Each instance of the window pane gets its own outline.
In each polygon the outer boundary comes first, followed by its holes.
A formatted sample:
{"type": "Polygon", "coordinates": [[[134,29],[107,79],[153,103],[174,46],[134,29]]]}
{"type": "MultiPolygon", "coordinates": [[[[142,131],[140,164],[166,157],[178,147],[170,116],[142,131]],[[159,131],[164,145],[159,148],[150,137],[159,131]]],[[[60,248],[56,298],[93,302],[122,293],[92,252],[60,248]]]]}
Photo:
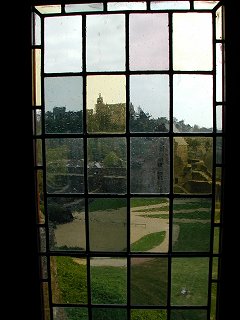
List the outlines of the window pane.
{"type": "Polygon", "coordinates": [[[169,128],[169,75],[131,75],[130,78],[130,128],[132,132],[167,132],[169,128]]]}
{"type": "Polygon", "coordinates": [[[33,106],[41,106],[41,49],[36,49],[32,50],[32,102],[33,106]]]}
{"type": "Polygon", "coordinates": [[[103,133],[124,133],[126,130],[126,80],[125,76],[119,75],[102,75],[98,76],[87,76],[87,124],[88,132],[103,133]]]}
{"type": "Polygon", "coordinates": [[[43,179],[43,171],[41,170],[37,170],[36,175],[37,183],[36,188],[36,192],[37,210],[37,223],[42,224],[46,223],[45,222],[45,213],[44,202],[44,198],[43,179]]]}
{"type": "Polygon", "coordinates": [[[156,319],[155,320],[159,319],[160,320],[167,320],[167,314],[166,310],[159,310],[151,309],[153,310],[141,309],[132,309],[131,312],[131,320],[136,320],[141,319],[152,320],[156,319]]]}
{"type": "Polygon", "coordinates": [[[35,110],[35,118],[36,128],[36,132],[34,132],[38,135],[41,135],[42,133],[42,115],[41,110],[37,110],[39,109],[35,110]]]}
{"type": "Polygon", "coordinates": [[[50,314],[49,297],[49,287],[47,282],[42,282],[41,284],[41,288],[43,300],[43,310],[44,320],[48,320],[52,319],[50,318],[50,314]]]}
{"type": "Polygon", "coordinates": [[[211,311],[210,318],[213,320],[217,319],[216,314],[216,310],[217,300],[216,302],[217,294],[217,287],[218,287],[217,283],[213,283],[211,287],[212,291],[211,292],[211,311]]]}
{"type": "Polygon", "coordinates": [[[164,9],[162,10],[172,9],[176,10],[183,9],[190,9],[190,5],[189,1],[151,1],[151,10],[159,10],[164,9]]]}
{"type": "Polygon", "coordinates": [[[41,5],[39,6],[35,6],[35,7],[40,13],[44,14],[61,13],[61,5],[41,5]]]}
{"type": "Polygon", "coordinates": [[[208,137],[175,137],[174,140],[174,193],[188,193],[192,194],[205,193],[211,193],[212,189],[212,138],[208,137]]]}
{"type": "Polygon", "coordinates": [[[71,138],[73,139],[46,139],[46,163],[47,185],[47,189],[49,193],[78,193],[84,191],[83,162],[83,139],[71,138]]]}
{"type": "Polygon", "coordinates": [[[173,251],[188,252],[209,252],[210,248],[211,215],[211,199],[189,198],[185,199],[174,199],[173,206],[173,228],[172,237],[173,251]]]}
{"type": "Polygon", "coordinates": [[[169,192],[169,164],[170,166],[169,157],[169,142],[168,138],[144,137],[137,138],[131,138],[130,144],[131,144],[130,152],[131,152],[130,176],[131,184],[131,193],[165,193],[169,192]]]}
{"type": "Polygon", "coordinates": [[[39,252],[43,253],[46,252],[46,229],[43,227],[39,227],[38,231],[39,239],[39,252]]]}
{"type": "Polygon", "coordinates": [[[86,61],[87,71],[121,71],[125,70],[125,26],[124,15],[95,15],[87,16],[86,29],[86,35],[87,57],[86,61]]]}
{"type": "Polygon", "coordinates": [[[215,217],[214,219],[215,223],[219,223],[221,218],[221,207],[222,189],[222,185],[221,187],[222,181],[222,169],[218,167],[216,169],[216,176],[215,197],[215,217]]]}
{"type": "Polygon", "coordinates": [[[73,308],[55,307],[53,309],[53,320],[69,320],[73,319],[84,320],[88,320],[88,310],[87,308],[77,307],[73,308]]]}
{"type": "Polygon", "coordinates": [[[91,193],[125,193],[126,191],[126,142],[125,138],[93,138],[88,140],[88,191],[91,193]]]}
{"type": "Polygon", "coordinates": [[[48,198],[47,207],[48,205],[49,227],[49,234],[50,248],[53,250],[81,250],[81,251],[86,249],[85,230],[85,221],[84,198],[56,198],[48,198]]]}
{"type": "Polygon", "coordinates": [[[127,10],[146,10],[146,2],[112,2],[107,4],[107,7],[109,11],[127,10]]]}
{"type": "Polygon", "coordinates": [[[223,72],[222,55],[222,49],[223,51],[222,45],[221,43],[217,43],[216,46],[216,100],[220,102],[223,100],[222,93],[223,93],[222,89],[223,83],[223,72]]]}
{"type": "Polygon", "coordinates": [[[168,260],[164,258],[140,258],[131,258],[131,304],[142,305],[166,305],[167,299],[167,292],[168,270],[168,260]]]}
{"type": "Polygon", "coordinates": [[[45,79],[45,128],[47,133],[73,133],[82,132],[82,111],[83,107],[82,102],[82,94],[83,90],[82,77],[49,77],[45,79]]]}
{"type": "Polygon", "coordinates": [[[35,45],[40,45],[41,43],[41,21],[40,16],[35,13],[32,13],[32,26],[33,30],[32,31],[32,44],[35,45]]]}
{"type": "Polygon", "coordinates": [[[188,320],[207,320],[207,311],[203,310],[197,310],[191,309],[189,310],[171,310],[171,313],[170,320],[183,320],[181,319],[188,320]]]}
{"type": "Polygon", "coordinates": [[[222,7],[220,7],[216,12],[216,38],[217,40],[221,40],[223,36],[222,31],[222,7]]]}
{"type": "Polygon", "coordinates": [[[194,9],[207,9],[211,10],[212,9],[220,2],[218,1],[194,1],[194,9]]]}
{"type": "Polygon", "coordinates": [[[93,3],[89,4],[85,3],[87,4],[66,4],[65,7],[65,11],[68,12],[88,12],[99,11],[103,11],[103,3],[93,3]]]}
{"type": "Polygon", "coordinates": [[[122,308],[93,308],[92,311],[92,319],[95,320],[127,320],[127,310],[122,308]]]}
{"type": "Polygon", "coordinates": [[[127,258],[105,258],[95,258],[91,259],[90,263],[91,267],[91,291],[92,303],[107,304],[126,304],[127,300],[127,258]]]}
{"type": "Polygon", "coordinates": [[[173,76],[173,114],[175,121],[179,120],[179,123],[175,123],[174,130],[176,132],[211,132],[213,125],[213,113],[212,109],[213,99],[213,80],[212,76],[206,75],[182,75],[178,74],[173,76]]]}
{"type": "Polygon", "coordinates": [[[209,258],[202,258],[192,257],[190,258],[173,258],[172,261],[171,299],[171,304],[174,305],[192,306],[196,305],[200,305],[202,306],[207,305],[208,292],[208,288],[209,258]]]}
{"type": "Polygon", "coordinates": [[[45,51],[44,72],[80,72],[82,69],[82,21],[81,16],[67,16],[63,17],[49,17],[45,19],[45,51]]]}
{"type": "Polygon", "coordinates": [[[118,198],[109,198],[111,199],[103,198],[90,198],[89,201],[89,222],[90,244],[90,250],[95,251],[121,251],[126,251],[127,245],[127,204],[126,199],[118,198]]]}
{"type": "Polygon", "coordinates": [[[215,257],[213,257],[212,262],[212,279],[213,279],[217,280],[218,278],[218,270],[219,258],[215,257]]]}
{"type": "Polygon", "coordinates": [[[215,227],[214,230],[213,248],[213,253],[218,254],[220,250],[220,229],[219,227],[215,227]]]}
{"type": "Polygon", "coordinates": [[[41,256],[40,259],[40,275],[41,279],[47,279],[48,277],[47,261],[47,257],[45,256],[41,256]]]}
{"type": "Polygon", "coordinates": [[[218,164],[222,164],[222,137],[216,137],[216,163],[218,164]]]}
{"type": "Polygon", "coordinates": [[[53,303],[62,303],[66,304],[79,303],[87,303],[87,280],[86,259],[82,258],[69,257],[65,256],[55,256],[51,258],[51,279],[52,297],[53,303]]]}
{"type": "Polygon", "coordinates": [[[222,110],[222,106],[218,105],[216,107],[216,128],[217,132],[221,133],[222,131],[223,124],[222,121],[223,123],[222,112],[223,114],[222,110]]]}
{"type": "Polygon", "coordinates": [[[173,66],[174,70],[212,70],[212,15],[207,13],[173,13],[173,66]]]}
{"type": "Polygon", "coordinates": [[[168,199],[164,198],[131,198],[131,228],[130,233],[131,241],[131,251],[142,252],[168,252],[169,234],[169,204],[168,199]]]}
{"type": "Polygon", "coordinates": [[[35,165],[40,166],[42,165],[42,140],[40,139],[36,139],[35,142],[35,165]]]}
{"type": "Polygon", "coordinates": [[[169,65],[169,46],[168,39],[169,41],[168,26],[168,15],[164,13],[159,14],[130,14],[129,37],[130,42],[129,46],[130,66],[130,70],[167,70],[169,65]]]}

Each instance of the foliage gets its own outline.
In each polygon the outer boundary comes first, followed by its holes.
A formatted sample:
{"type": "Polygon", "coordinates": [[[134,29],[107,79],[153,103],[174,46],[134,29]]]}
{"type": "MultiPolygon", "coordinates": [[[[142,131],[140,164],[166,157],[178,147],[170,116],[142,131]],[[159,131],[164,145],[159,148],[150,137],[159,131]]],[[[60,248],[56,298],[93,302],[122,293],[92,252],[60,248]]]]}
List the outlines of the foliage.
{"type": "Polygon", "coordinates": [[[162,243],[165,237],[166,233],[165,231],[160,231],[162,232],[157,232],[148,234],[144,236],[135,242],[131,244],[131,251],[148,251],[162,243]]]}
{"type": "Polygon", "coordinates": [[[131,312],[131,320],[167,320],[167,314],[166,310],[146,310],[142,309],[138,310],[139,309],[133,309],[131,312]]]}
{"type": "Polygon", "coordinates": [[[122,161],[117,155],[114,151],[110,151],[112,152],[109,152],[103,160],[104,167],[112,167],[110,168],[117,167],[122,167],[123,165],[122,161]]]}
{"type": "Polygon", "coordinates": [[[56,223],[64,223],[69,222],[73,220],[73,216],[71,210],[68,208],[64,207],[57,203],[52,202],[48,204],[48,208],[49,220],[56,223]]]}

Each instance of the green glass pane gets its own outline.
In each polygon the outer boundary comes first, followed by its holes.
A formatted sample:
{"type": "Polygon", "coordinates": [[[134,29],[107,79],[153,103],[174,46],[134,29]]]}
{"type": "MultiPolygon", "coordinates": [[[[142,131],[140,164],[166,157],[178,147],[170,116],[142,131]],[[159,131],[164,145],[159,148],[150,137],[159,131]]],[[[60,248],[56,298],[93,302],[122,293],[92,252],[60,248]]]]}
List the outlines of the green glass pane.
{"type": "Polygon", "coordinates": [[[219,253],[220,245],[220,238],[219,240],[220,234],[220,229],[219,227],[215,227],[214,230],[214,234],[213,249],[213,253],[217,253],[215,254],[219,253]]]}
{"type": "Polygon", "coordinates": [[[126,180],[127,176],[126,163],[126,138],[93,138],[88,140],[88,191],[91,193],[126,193],[126,180]]]}
{"type": "Polygon", "coordinates": [[[137,258],[131,258],[131,304],[142,305],[166,305],[167,299],[168,268],[168,260],[164,258],[144,258],[141,257],[137,258]]]}
{"type": "Polygon", "coordinates": [[[63,256],[51,257],[51,279],[52,297],[53,303],[62,303],[66,304],[79,303],[87,303],[87,278],[86,259],[82,258],[69,257],[63,256]]]}
{"type": "Polygon", "coordinates": [[[90,263],[91,269],[91,291],[92,303],[105,304],[126,304],[127,300],[127,259],[123,258],[107,258],[95,258],[91,259],[90,263]]]}
{"type": "Polygon", "coordinates": [[[217,290],[218,286],[217,283],[213,283],[211,287],[211,305],[210,320],[217,320],[216,314],[217,300],[217,290]]]}
{"type": "Polygon", "coordinates": [[[95,251],[126,251],[127,245],[127,204],[126,199],[118,198],[109,198],[111,199],[103,198],[90,198],[89,201],[89,222],[90,244],[90,250],[95,251]]]}
{"type": "Polygon", "coordinates": [[[147,137],[149,138],[141,137],[137,137],[135,138],[131,138],[130,143],[130,155],[131,159],[130,168],[130,173],[131,193],[169,193],[169,177],[170,161],[169,157],[170,153],[169,148],[169,139],[165,138],[147,137]]]}
{"type": "Polygon", "coordinates": [[[92,320],[127,320],[127,310],[122,308],[92,308],[92,320]]]}
{"type": "Polygon", "coordinates": [[[212,262],[212,279],[217,280],[218,278],[218,270],[219,262],[219,258],[215,257],[213,257],[212,262]]]}
{"type": "Polygon", "coordinates": [[[50,249],[55,250],[80,250],[82,251],[86,249],[85,222],[85,206],[83,198],[62,198],[58,197],[56,198],[52,197],[48,198],[47,207],[48,207],[49,227],[49,235],[50,249]]]}
{"type": "Polygon", "coordinates": [[[131,247],[131,251],[136,252],[168,252],[169,234],[169,203],[168,199],[164,198],[131,198],[131,228],[130,237],[131,247]]]}
{"type": "Polygon", "coordinates": [[[211,199],[191,198],[186,198],[184,199],[174,199],[173,206],[173,226],[172,239],[173,251],[192,252],[190,251],[199,252],[208,252],[210,249],[211,216],[211,199]]]}
{"type": "Polygon", "coordinates": [[[84,191],[84,185],[83,162],[84,164],[83,155],[83,139],[79,138],[65,138],[61,139],[46,139],[46,164],[47,186],[47,191],[51,193],[80,193],[84,191]]]}
{"type": "Polygon", "coordinates": [[[172,260],[171,287],[171,305],[186,306],[184,305],[191,306],[198,305],[205,306],[207,305],[208,293],[208,285],[209,263],[209,258],[202,258],[192,257],[190,258],[173,258],[172,260]]]}
{"type": "Polygon", "coordinates": [[[174,142],[174,192],[179,193],[198,194],[205,193],[207,194],[212,192],[212,138],[206,137],[175,137],[174,142]]]}

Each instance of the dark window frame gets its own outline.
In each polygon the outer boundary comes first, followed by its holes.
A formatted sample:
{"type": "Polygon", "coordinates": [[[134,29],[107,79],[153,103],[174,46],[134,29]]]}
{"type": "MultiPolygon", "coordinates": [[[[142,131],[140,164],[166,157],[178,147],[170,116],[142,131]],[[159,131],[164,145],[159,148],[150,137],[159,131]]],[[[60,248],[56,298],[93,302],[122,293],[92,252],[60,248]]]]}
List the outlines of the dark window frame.
{"type": "MultiPolygon", "coordinates": [[[[24,242],[30,253],[30,259],[25,259],[31,263],[24,272],[19,276],[25,275],[27,279],[31,279],[28,288],[28,292],[35,288],[36,295],[32,296],[30,293],[26,303],[24,303],[30,314],[34,315],[35,319],[40,319],[39,314],[41,307],[39,304],[40,300],[38,296],[38,276],[36,276],[38,271],[37,263],[36,242],[36,236],[35,221],[30,214],[24,218],[24,229],[26,233],[27,240],[31,240],[31,246],[28,241],[24,242]],[[29,306],[29,301],[33,301],[34,311],[29,306]]],[[[236,27],[236,20],[233,19],[234,15],[233,4],[227,0],[225,5],[226,11],[226,39],[229,34],[230,41],[226,41],[226,65],[227,75],[226,79],[227,99],[228,106],[234,106],[236,95],[236,91],[234,91],[234,74],[235,64],[233,58],[236,45],[236,39],[232,35],[236,27]]],[[[230,270],[234,269],[231,263],[232,262],[229,251],[229,239],[235,239],[236,235],[230,231],[234,229],[230,219],[227,215],[222,218],[224,218],[223,247],[222,256],[223,276],[220,278],[221,286],[224,290],[220,288],[220,305],[219,320],[224,319],[223,315],[226,307],[226,299],[228,296],[227,289],[231,288],[231,283],[229,286],[229,280],[231,280],[230,270]]],[[[233,147],[234,129],[232,125],[234,122],[234,113],[230,107],[226,112],[226,145],[225,162],[226,166],[225,181],[224,210],[226,212],[231,209],[231,205],[228,200],[232,180],[235,175],[232,165],[233,147]]],[[[28,186],[24,193],[20,191],[24,205],[31,211],[35,211],[34,194],[33,185],[34,187],[33,164],[31,152],[27,153],[29,157],[25,163],[21,162],[22,168],[26,169],[28,186]]],[[[29,54],[29,37],[27,37],[26,44],[23,48],[24,55],[22,57],[25,64],[19,69],[25,72],[29,89],[27,93],[20,91],[20,99],[25,102],[29,107],[31,104],[31,57],[29,54]],[[25,67],[27,66],[27,73],[25,67]]],[[[26,132],[24,144],[28,151],[32,149],[31,138],[32,133],[31,124],[31,108],[26,108],[22,113],[25,118],[21,118],[22,124],[26,124],[26,132]]],[[[27,31],[29,35],[30,25],[30,13],[28,5],[25,13],[27,22],[22,31],[27,31]]],[[[229,306],[230,309],[228,315],[235,314],[232,302],[229,306]]],[[[24,252],[23,257],[27,258],[24,252]]],[[[231,196],[235,193],[232,191],[231,196]]],[[[230,248],[234,248],[231,244],[230,248]]],[[[23,40],[21,39],[21,45],[23,40]]]]}

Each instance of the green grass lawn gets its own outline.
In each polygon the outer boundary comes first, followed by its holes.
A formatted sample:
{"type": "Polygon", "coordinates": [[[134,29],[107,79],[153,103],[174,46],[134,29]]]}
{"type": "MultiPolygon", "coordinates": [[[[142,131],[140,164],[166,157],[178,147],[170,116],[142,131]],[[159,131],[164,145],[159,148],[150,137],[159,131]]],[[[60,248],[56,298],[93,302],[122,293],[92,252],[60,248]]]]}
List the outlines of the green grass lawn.
{"type": "MultiPolygon", "coordinates": [[[[174,212],[174,218],[183,219],[190,219],[205,220],[209,220],[210,218],[210,212],[206,210],[207,211],[198,211],[183,213],[174,212]]],[[[148,218],[156,218],[169,219],[169,215],[168,214],[164,214],[158,213],[160,214],[141,214],[140,216],[148,218]]],[[[162,211],[160,210],[152,210],[154,211],[162,211]]],[[[151,210],[147,210],[150,211],[152,211],[151,210]]],[[[144,211],[143,209],[142,211],[144,211]]],[[[145,211],[146,213],[146,210],[145,211]]]]}
{"type": "Polygon", "coordinates": [[[150,205],[161,204],[166,204],[167,207],[168,205],[168,199],[164,198],[131,198],[131,207],[137,207],[150,205]]]}
{"type": "Polygon", "coordinates": [[[204,257],[191,257],[189,258],[172,258],[172,274],[171,295],[172,305],[185,305],[187,306],[198,305],[207,306],[208,290],[208,277],[209,259],[204,257]],[[183,288],[187,289],[187,294],[182,294],[181,291],[183,288]]]}
{"type": "Polygon", "coordinates": [[[191,223],[177,223],[175,224],[179,225],[180,230],[179,231],[179,235],[177,240],[174,244],[173,247],[173,251],[177,251],[190,252],[194,251],[197,252],[208,252],[210,248],[210,220],[209,223],[201,223],[197,222],[191,223]]]}
{"type": "Polygon", "coordinates": [[[155,310],[133,309],[131,312],[131,320],[167,320],[167,314],[166,310],[155,310]]]}
{"type": "Polygon", "coordinates": [[[89,210],[90,212],[97,211],[101,210],[101,211],[105,210],[114,209],[118,209],[123,207],[127,207],[127,203],[126,199],[122,198],[103,198],[105,199],[100,198],[96,198],[91,200],[93,200],[94,201],[90,201],[89,204],[89,210]]]}
{"type": "Polygon", "coordinates": [[[163,241],[165,237],[166,233],[165,231],[160,231],[162,232],[157,232],[149,234],[146,235],[141,238],[135,242],[131,244],[131,251],[147,251],[161,244],[163,241]]]}

